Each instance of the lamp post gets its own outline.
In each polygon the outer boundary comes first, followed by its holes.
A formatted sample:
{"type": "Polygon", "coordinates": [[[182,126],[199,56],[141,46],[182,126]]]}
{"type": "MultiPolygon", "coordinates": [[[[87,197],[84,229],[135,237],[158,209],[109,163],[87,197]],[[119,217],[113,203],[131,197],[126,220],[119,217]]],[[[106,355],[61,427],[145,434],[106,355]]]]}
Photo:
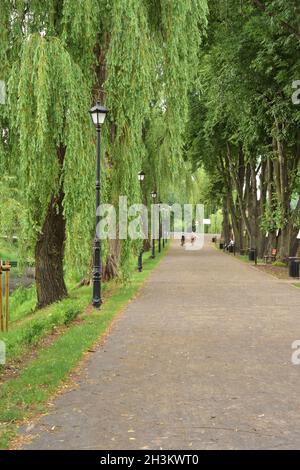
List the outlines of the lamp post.
{"type": "Polygon", "coordinates": [[[161,217],[160,210],[162,202],[160,200],[158,204],[159,210],[159,232],[158,249],[159,253],[161,253],[161,228],[162,230],[161,223],[161,217]]]}
{"type": "Polygon", "coordinates": [[[101,127],[105,120],[106,115],[108,110],[98,102],[90,111],[92,121],[95,126],[97,135],[96,160],[96,231],[94,245],[93,274],[93,306],[98,309],[99,309],[102,303],[101,290],[101,277],[102,273],[101,264],[101,242],[97,230],[100,219],[99,209],[100,203],[100,157],[101,135],[101,127]]]}
{"type": "Polygon", "coordinates": [[[165,247],[165,209],[163,206],[162,213],[162,244],[164,250],[165,247]]]}
{"type": "MultiPolygon", "coordinates": [[[[143,265],[142,262],[143,251],[143,247],[142,247],[139,254],[138,259],[138,271],[141,272],[142,272],[143,265]]],[[[142,171],[141,170],[138,174],[138,179],[140,182],[140,186],[142,186],[142,182],[143,182],[145,177],[145,173],[142,171]]]]}
{"type": "MultiPolygon", "coordinates": [[[[152,244],[152,259],[156,258],[155,257],[155,223],[155,214],[151,213],[154,215],[153,220],[153,227],[152,244]]],[[[155,202],[157,195],[156,191],[152,191],[151,194],[152,199],[154,204],[155,204],[155,202]]]]}
{"type": "Polygon", "coordinates": [[[165,245],[164,234],[165,236],[164,229],[164,208],[162,208],[162,225],[161,223],[162,229],[162,247],[164,250],[165,245]]]}

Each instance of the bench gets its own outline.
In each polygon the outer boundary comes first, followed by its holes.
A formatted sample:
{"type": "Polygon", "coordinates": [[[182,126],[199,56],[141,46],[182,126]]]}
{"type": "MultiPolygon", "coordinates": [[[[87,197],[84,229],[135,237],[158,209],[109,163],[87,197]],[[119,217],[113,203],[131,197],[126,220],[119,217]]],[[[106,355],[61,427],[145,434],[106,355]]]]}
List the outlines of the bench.
{"type": "Polygon", "coordinates": [[[277,249],[272,249],[272,250],[271,254],[264,255],[264,260],[266,265],[270,259],[271,262],[274,262],[276,259],[277,253],[277,249]]]}

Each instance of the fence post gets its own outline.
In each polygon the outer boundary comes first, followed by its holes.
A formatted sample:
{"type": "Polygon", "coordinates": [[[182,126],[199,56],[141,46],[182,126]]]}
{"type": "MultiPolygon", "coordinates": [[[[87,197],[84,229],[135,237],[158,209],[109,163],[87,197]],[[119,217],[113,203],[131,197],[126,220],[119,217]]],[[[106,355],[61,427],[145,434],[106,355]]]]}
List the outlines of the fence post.
{"type": "Polygon", "coordinates": [[[9,277],[11,266],[9,261],[6,261],[4,265],[1,266],[1,287],[0,291],[1,315],[1,331],[4,331],[4,323],[3,300],[2,277],[2,273],[5,272],[5,328],[7,332],[8,330],[9,316],[9,277]]]}
{"type": "Polygon", "coordinates": [[[5,275],[5,285],[6,303],[6,331],[8,331],[9,313],[9,285],[10,267],[11,269],[10,262],[8,261],[6,261],[6,270],[7,268],[5,275]]]}

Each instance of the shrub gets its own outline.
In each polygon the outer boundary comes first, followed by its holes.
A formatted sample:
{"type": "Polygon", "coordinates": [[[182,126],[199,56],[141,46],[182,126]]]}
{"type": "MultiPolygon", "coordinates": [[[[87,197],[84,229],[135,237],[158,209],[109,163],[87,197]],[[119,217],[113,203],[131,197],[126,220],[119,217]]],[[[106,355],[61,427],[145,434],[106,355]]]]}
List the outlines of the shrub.
{"type": "Polygon", "coordinates": [[[65,325],[69,325],[72,321],[74,321],[81,312],[81,310],[75,307],[69,307],[66,311],[64,315],[64,323],[65,325]]]}
{"type": "Polygon", "coordinates": [[[23,341],[28,345],[32,345],[36,344],[42,335],[43,332],[45,328],[45,322],[39,321],[34,322],[34,323],[27,327],[23,334],[23,341]]]}

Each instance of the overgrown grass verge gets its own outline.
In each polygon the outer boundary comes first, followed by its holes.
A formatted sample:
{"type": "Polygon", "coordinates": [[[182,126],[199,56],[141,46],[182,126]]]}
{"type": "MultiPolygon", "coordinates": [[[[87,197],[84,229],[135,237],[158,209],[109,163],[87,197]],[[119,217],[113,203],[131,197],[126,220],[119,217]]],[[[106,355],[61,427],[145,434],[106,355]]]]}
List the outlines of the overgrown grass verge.
{"type": "Polygon", "coordinates": [[[5,260],[16,260],[18,256],[18,251],[17,244],[6,241],[2,239],[0,239],[0,259],[5,260]]]}
{"type": "MultiPolygon", "coordinates": [[[[0,339],[5,341],[6,347],[6,361],[8,365],[15,361],[19,360],[41,341],[46,336],[55,332],[57,328],[70,323],[83,311],[90,301],[90,289],[83,288],[70,291],[70,297],[37,312],[33,312],[36,304],[35,293],[34,288],[30,288],[28,294],[28,298],[21,307],[15,310],[10,325],[9,332],[0,333],[0,339]],[[29,308],[26,313],[26,306],[29,308]]],[[[18,300],[18,296],[12,298],[12,304],[18,300]]]]}
{"type": "Polygon", "coordinates": [[[9,307],[10,315],[10,324],[11,324],[20,320],[31,314],[35,309],[37,302],[36,291],[34,285],[28,288],[22,287],[17,288],[10,297],[9,307]]]}
{"type": "MultiPolygon", "coordinates": [[[[107,330],[113,319],[137,293],[153,269],[168,250],[165,250],[152,261],[148,254],[144,256],[144,268],[142,273],[135,272],[130,283],[125,286],[113,284],[107,288],[105,301],[100,311],[92,309],[87,315],[83,315],[80,322],[71,323],[55,341],[50,346],[38,351],[37,357],[27,364],[17,378],[11,379],[2,384],[0,388],[0,449],[8,448],[10,440],[16,435],[16,427],[18,422],[33,416],[46,410],[46,404],[50,397],[68,376],[71,371],[79,362],[83,355],[101,336],[107,330]]],[[[72,312],[77,312],[78,308],[82,312],[90,302],[91,288],[82,288],[77,290],[75,296],[49,308],[62,309],[59,314],[60,320],[68,323],[67,318],[72,317],[69,308],[73,308],[72,312]]],[[[52,320],[47,315],[44,320],[51,333],[52,320]]],[[[36,335],[34,333],[31,339],[35,340],[36,335]]]]}

